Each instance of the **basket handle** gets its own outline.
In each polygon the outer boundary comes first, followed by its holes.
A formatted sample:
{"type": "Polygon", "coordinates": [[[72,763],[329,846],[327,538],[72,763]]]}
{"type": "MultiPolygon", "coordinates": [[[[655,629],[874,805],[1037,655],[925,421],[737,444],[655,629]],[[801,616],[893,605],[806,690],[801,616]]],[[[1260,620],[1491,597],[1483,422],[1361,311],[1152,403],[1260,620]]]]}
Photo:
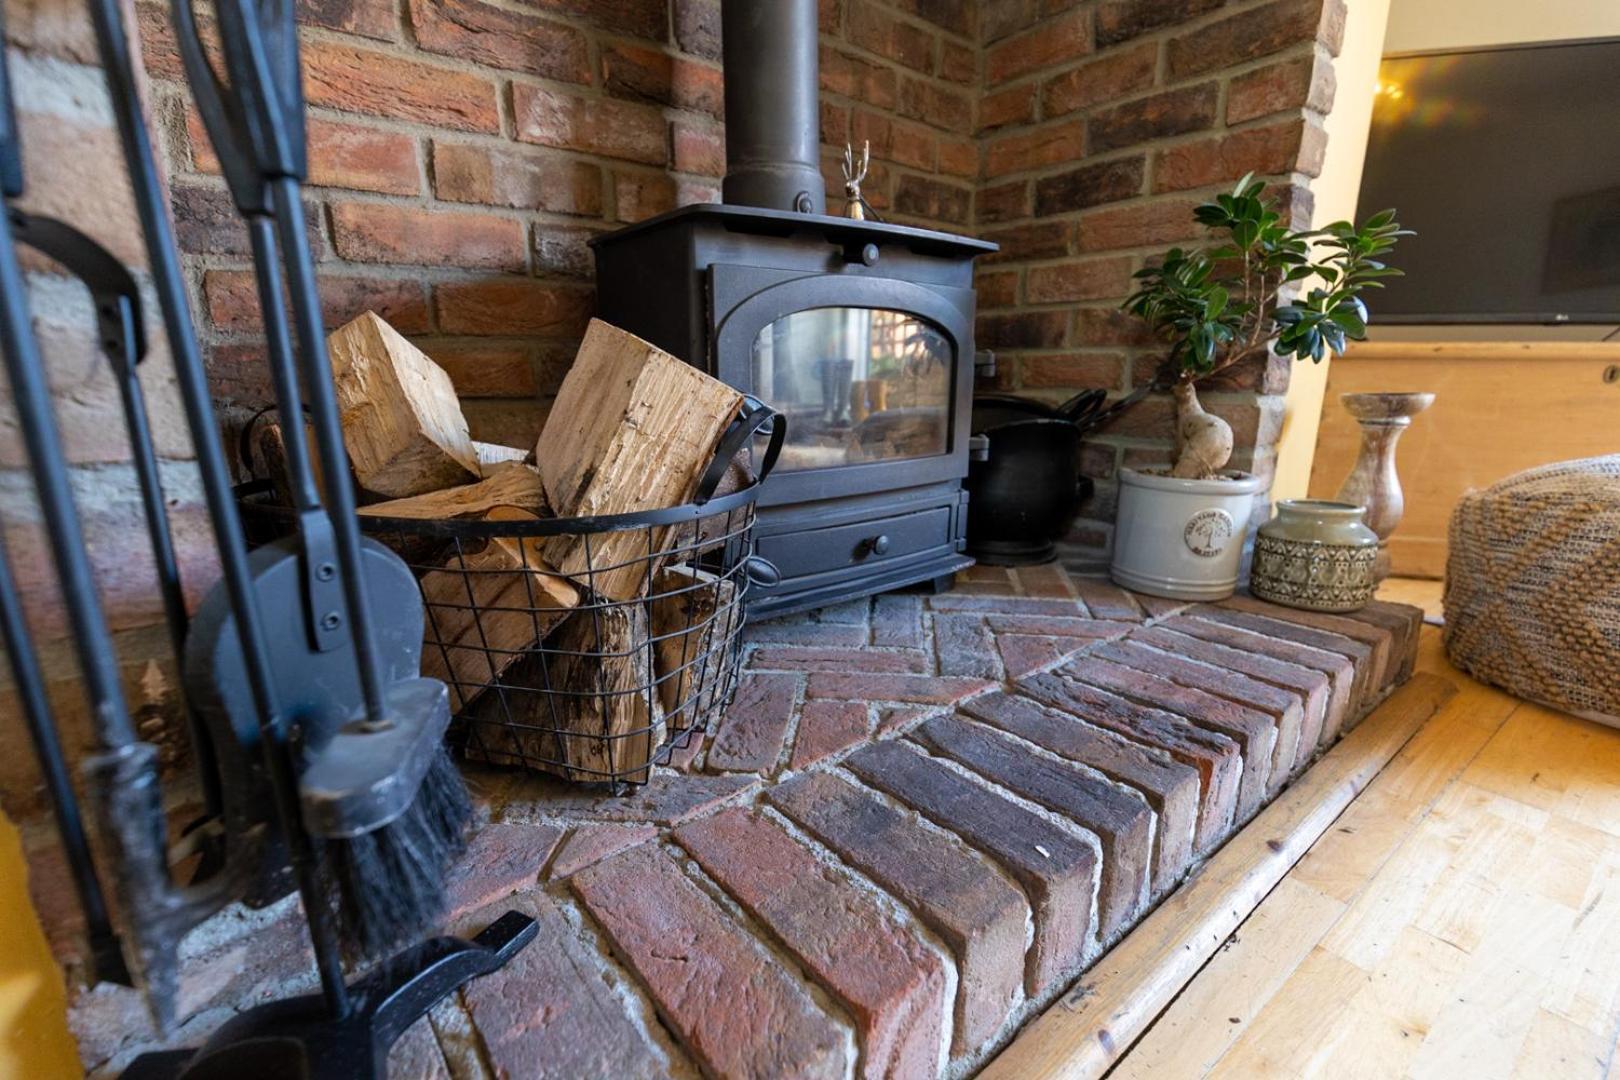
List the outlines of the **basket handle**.
{"type": "Polygon", "coordinates": [[[763,432],[770,438],[760,466],[756,483],[763,483],[775,466],[785,440],[787,423],[784,416],[751,395],[744,395],[743,409],[724,434],[714,456],[699,482],[693,502],[700,506],[710,500],[719,486],[731,461],[755,435],[763,432]]]}

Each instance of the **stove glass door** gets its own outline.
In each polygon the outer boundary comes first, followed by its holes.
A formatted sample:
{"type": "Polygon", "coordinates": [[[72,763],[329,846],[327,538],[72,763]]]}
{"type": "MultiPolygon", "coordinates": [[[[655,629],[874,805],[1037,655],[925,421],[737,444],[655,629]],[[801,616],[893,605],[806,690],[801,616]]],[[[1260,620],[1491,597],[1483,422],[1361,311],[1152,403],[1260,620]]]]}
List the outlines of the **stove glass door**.
{"type": "Polygon", "coordinates": [[[891,310],[855,307],[825,307],[793,312],[763,327],[753,341],[751,362],[754,393],[789,417],[788,436],[778,466],[779,472],[928,457],[947,453],[954,360],[950,338],[937,326],[913,314],[891,310]]]}

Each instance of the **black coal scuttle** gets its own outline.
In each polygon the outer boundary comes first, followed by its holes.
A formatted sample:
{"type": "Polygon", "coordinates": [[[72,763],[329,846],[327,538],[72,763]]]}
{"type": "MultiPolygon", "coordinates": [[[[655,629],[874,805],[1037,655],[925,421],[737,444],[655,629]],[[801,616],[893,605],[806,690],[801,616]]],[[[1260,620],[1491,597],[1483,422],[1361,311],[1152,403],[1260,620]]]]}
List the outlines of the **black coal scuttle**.
{"type": "Polygon", "coordinates": [[[757,590],[750,612],[757,615],[812,607],[922,582],[948,587],[951,574],[971,564],[964,550],[974,311],[972,260],[996,245],[941,232],[827,215],[819,157],[817,6],[815,0],[727,0],[723,10],[728,169],[721,204],[690,205],[595,240],[600,315],[770,404],[789,418],[787,446],[759,502],[758,550],[782,572],[779,584],[757,590]]]}

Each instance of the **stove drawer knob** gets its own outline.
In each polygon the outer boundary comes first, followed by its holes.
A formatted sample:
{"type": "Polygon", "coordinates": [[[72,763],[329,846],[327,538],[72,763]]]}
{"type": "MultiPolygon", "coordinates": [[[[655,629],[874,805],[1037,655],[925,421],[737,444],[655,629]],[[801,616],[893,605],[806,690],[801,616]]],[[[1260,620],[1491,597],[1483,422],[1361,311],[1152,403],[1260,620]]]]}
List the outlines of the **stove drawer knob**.
{"type": "Polygon", "coordinates": [[[881,556],[887,554],[891,547],[891,539],[886,535],[880,535],[871,539],[866,543],[871,553],[881,556]]]}
{"type": "Polygon", "coordinates": [[[879,260],[880,254],[880,250],[877,244],[873,243],[867,243],[860,249],[859,256],[860,261],[865,265],[869,267],[875,265],[879,260]]]}

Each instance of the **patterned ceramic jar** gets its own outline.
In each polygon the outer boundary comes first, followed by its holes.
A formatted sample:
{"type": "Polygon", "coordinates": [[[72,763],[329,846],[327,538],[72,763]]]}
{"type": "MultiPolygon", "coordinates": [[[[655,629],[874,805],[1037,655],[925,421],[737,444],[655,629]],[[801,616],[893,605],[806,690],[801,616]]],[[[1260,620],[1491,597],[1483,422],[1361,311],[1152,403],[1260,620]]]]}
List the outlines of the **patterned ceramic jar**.
{"type": "Polygon", "coordinates": [[[1256,597],[1291,607],[1328,612],[1354,611],[1370,601],[1377,586],[1376,563],[1379,537],[1365,522],[1366,508],[1345,503],[1309,499],[1279,500],[1276,517],[1261,527],[1255,540],[1250,589],[1256,597]]]}

